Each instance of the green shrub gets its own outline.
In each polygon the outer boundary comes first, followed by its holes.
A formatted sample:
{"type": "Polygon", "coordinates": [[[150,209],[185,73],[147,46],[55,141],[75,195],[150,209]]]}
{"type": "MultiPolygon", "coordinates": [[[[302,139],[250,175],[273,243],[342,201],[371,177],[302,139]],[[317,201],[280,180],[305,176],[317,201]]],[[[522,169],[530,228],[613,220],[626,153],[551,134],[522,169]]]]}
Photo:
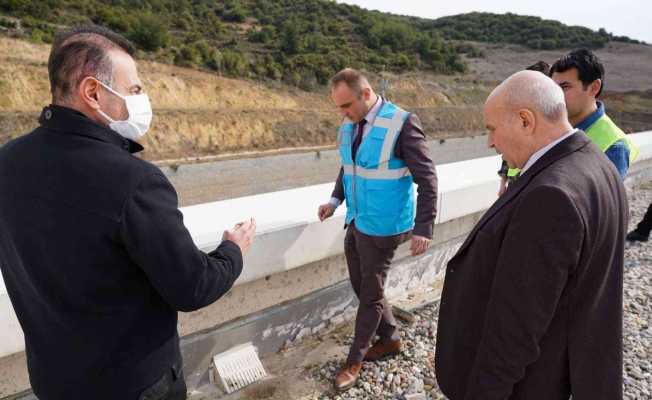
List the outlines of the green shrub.
{"type": "Polygon", "coordinates": [[[242,53],[236,50],[227,49],[222,52],[223,68],[224,73],[231,76],[236,77],[244,77],[247,71],[248,63],[246,59],[242,53]]]}
{"type": "Polygon", "coordinates": [[[0,18],[0,26],[11,29],[15,29],[17,26],[16,22],[9,20],[5,18],[0,18]]]}
{"type": "Polygon", "coordinates": [[[223,16],[224,20],[231,22],[235,22],[240,23],[245,22],[247,15],[245,10],[239,5],[236,5],[224,11],[223,16]]]}
{"type": "Polygon", "coordinates": [[[168,31],[167,24],[162,21],[160,17],[158,17],[150,13],[147,12],[138,14],[134,20],[129,32],[128,33],[128,37],[139,47],[147,51],[155,51],[168,45],[170,38],[168,31]]]}
{"type": "Polygon", "coordinates": [[[199,52],[195,46],[189,45],[183,45],[179,50],[176,55],[174,60],[175,64],[180,66],[187,67],[195,67],[201,64],[201,56],[199,52]]]}

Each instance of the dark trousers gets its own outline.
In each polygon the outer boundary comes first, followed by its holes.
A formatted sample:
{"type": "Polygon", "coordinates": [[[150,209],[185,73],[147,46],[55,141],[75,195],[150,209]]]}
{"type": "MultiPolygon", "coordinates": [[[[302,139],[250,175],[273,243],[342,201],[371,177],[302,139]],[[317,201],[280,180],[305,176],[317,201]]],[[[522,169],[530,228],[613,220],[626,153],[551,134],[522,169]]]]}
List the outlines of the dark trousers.
{"type": "Polygon", "coordinates": [[[174,366],[162,376],[153,383],[144,388],[131,390],[122,388],[111,388],[91,387],[79,391],[84,392],[84,396],[77,396],[73,397],[67,396],[63,397],[56,395],[48,395],[42,394],[35,398],[40,399],[55,399],[59,400],[68,399],[79,399],[83,398],[94,399],[111,399],[154,400],[187,400],[187,388],[183,374],[181,369],[174,366]],[[123,392],[118,395],[108,393],[110,390],[123,392]]]}
{"type": "Polygon", "coordinates": [[[182,371],[176,369],[172,369],[151,386],[146,389],[139,395],[138,400],[187,400],[187,388],[182,371]]]}
{"type": "Polygon", "coordinates": [[[384,288],[388,271],[397,246],[409,237],[408,233],[385,237],[369,236],[357,230],[353,221],[349,226],[345,238],[345,252],[351,284],[360,304],[356,316],[354,340],[351,346],[347,362],[354,363],[362,361],[370,345],[372,339],[377,335],[383,340],[396,340],[400,339],[396,321],[384,296],[384,288]]]}
{"type": "Polygon", "coordinates": [[[641,234],[647,236],[649,236],[651,231],[652,231],[652,204],[650,204],[643,218],[638,224],[636,230],[637,231],[641,234]]]}

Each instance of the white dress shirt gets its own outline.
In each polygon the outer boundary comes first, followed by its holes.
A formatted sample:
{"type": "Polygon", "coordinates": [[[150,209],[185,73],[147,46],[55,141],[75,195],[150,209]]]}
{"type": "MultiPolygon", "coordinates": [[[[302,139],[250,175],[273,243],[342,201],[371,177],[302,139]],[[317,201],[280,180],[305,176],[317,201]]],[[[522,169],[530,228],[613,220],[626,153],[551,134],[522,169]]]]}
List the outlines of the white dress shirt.
{"type": "Polygon", "coordinates": [[[529,168],[545,154],[555,146],[576,132],[577,132],[577,129],[573,129],[566,133],[556,140],[543,147],[531,155],[527,162],[521,170],[519,175],[523,175],[529,168]]]}
{"type": "MultiPolygon", "coordinates": [[[[362,140],[366,137],[371,130],[374,122],[383,102],[382,96],[377,96],[377,99],[364,118],[366,122],[363,128],[363,133],[362,140]]],[[[336,208],[341,204],[339,199],[332,197],[328,202],[336,208]]],[[[358,124],[354,124],[354,134],[353,140],[355,140],[355,134],[357,136],[358,124]]]]}

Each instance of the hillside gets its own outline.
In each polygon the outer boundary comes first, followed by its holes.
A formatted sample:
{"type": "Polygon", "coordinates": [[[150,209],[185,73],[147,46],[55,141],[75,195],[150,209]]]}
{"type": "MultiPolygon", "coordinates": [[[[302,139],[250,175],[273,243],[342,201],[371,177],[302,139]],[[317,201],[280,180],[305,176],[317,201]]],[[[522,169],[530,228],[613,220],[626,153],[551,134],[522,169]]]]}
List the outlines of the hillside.
{"type": "MultiPolygon", "coordinates": [[[[152,100],[155,116],[151,132],[144,138],[145,158],[153,160],[210,155],[222,153],[304,146],[331,146],[334,142],[339,118],[329,99],[326,88],[316,92],[307,92],[288,85],[265,85],[252,81],[227,78],[210,73],[148,61],[140,61],[139,72],[152,100]]],[[[477,104],[488,90],[485,86],[462,81],[458,78],[443,76],[435,82],[415,75],[406,77],[399,82],[390,75],[386,75],[392,83],[386,95],[411,109],[419,111],[431,135],[442,138],[475,134],[481,129],[481,118],[477,104]]],[[[49,96],[46,63],[49,47],[14,39],[0,38],[0,89],[4,93],[0,100],[0,144],[33,128],[41,108],[49,103],[49,96]]]]}
{"type": "Polygon", "coordinates": [[[637,40],[623,36],[617,36],[607,32],[604,28],[594,31],[586,27],[578,26],[568,26],[558,21],[544,19],[534,16],[523,16],[510,13],[498,14],[479,12],[473,12],[465,14],[444,17],[431,21],[422,21],[421,24],[428,29],[439,31],[447,39],[474,41],[490,43],[517,44],[533,49],[541,49],[545,50],[582,47],[595,49],[604,47],[608,42],[620,42],[642,44],[637,40]]]}
{"type": "Polygon", "coordinates": [[[379,88],[381,79],[390,83],[385,96],[419,115],[429,138],[437,139],[484,134],[481,105],[496,83],[516,71],[539,60],[551,62],[569,50],[547,47],[593,45],[607,67],[606,98],[608,111],[626,131],[652,130],[652,77],[647,66],[652,65],[652,46],[633,43],[631,39],[532,17],[473,13],[433,20],[379,13],[324,0],[244,0],[238,1],[178,0],[114,1],[82,0],[0,1],[0,144],[34,128],[41,108],[49,103],[46,63],[53,31],[63,26],[90,21],[112,27],[138,44],[139,69],[156,112],[151,132],[143,139],[146,150],[142,155],[150,161],[334,145],[339,117],[330,102],[325,84],[333,73],[346,65],[368,70],[373,86],[379,88]],[[534,43],[547,31],[552,39],[564,37],[564,42],[534,43]],[[509,43],[519,40],[513,31],[520,27],[529,47],[509,43]],[[497,26],[493,35],[485,35],[489,23],[497,26]]]}
{"type": "MultiPolygon", "coordinates": [[[[326,88],[308,92],[289,85],[270,82],[264,84],[249,80],[238,80],[219,76],[212,73],[147,61],[139,61],[139,71],[152,100],[155,116],[151,132],[143,139],[146,150],[142,156],[151,160],[190,158],[220,154],[314,146],[330,146],[334,144],[339,118],[329,99],[326,88]]],[[[386,96],[419,115],[427,133],[433,140],[483,134],[481,105],[495,83],[527,64],[540,59],[551,61],[562,52],[508,48],[484,48],[488,55],[485,59],[470,62],[471,73],[456,76],[438,75],[416,72],[399,75],[387,73],[382,76],[390,82],[386,96]]],[[[41,108],[50,102],[46,66],[49,46],[0,37],[0,111],[0,144],[34,128],[41,108]]],[[[616,76],[607,76],[607,108],[620,126],[629,131],[652,129],[652,79],[644,66],[652,64],[652,48],[638,45],[617,43],[597,52],[605,60],[608,71],[616,76]]],[[[371,83],[377,87],[380,76],[373,74],[371,83]]]]}
{"type": "Polygon", "coordinates": [[[123,34],[133,41],[142,52],[141,57],[169,64],[212,71],[232,77],[282,82],[308,90],[318,89],[337,71],[347,65],[375,72],[403,73],[416,71],[443,74],[463,73],[469,71],[465,58],[481,58],[487,55],[470,42],[523,44],[533,49],[557,49],[577,47],[600,48],[613,41],[637,42],[627,37],[615,36],[602,29],[597,32],[584,27],[567,26],[558,22],[535,17],[510,14],[471,13],[433,20],[387,14],[325,0],[156,0],[130,1],[71,0],[0,0],[0,29],[6,35],[48,43],[58,27],[90,22],[106,26],[123,34]]]}

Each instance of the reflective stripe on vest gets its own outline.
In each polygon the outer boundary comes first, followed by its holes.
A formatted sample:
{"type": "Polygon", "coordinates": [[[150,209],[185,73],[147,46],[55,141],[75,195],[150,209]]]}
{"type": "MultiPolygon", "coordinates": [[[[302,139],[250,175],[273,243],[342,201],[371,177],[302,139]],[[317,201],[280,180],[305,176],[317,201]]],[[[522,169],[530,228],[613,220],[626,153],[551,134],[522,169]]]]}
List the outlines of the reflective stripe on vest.
{"type": "Polygon", "coordinates": [[[396,169],[367,169],[356,165],[355,172],[353,165],[343,165],[344,173],[346,175],[353,175],[354,173],[358,176],[368,179],[399,179],[408,176],[412,176],[408,168],[404,167],[396,169]]]}
{"type": "Polygon", "coordinates": [[[346,222],[350,223],[355,218],[356,228],[366,234],[376,236],[389,236],[405,232],[413,228],[415,210],[413,180],[405,162],[395,156],[395,146],[402,128],[409,114],[388,101],[383,101],[376,117],[370,124],[369,132],[363,138],[357,151],[354,164],[351,152],[351,147],[354,137],[355,125],[349,120],[345,120],[340,127],[338,138],[339,149],[343,170],[343,180],[347,210],[346,222]]]}
{"type": "MultiPolygon", "coordinates": [[[[605,114],[589,127],[585,132],[592,142],[597,145],[602,152],[605,152],[618,141],[622,139],[629,152],[629,163],[630,165],[637,159],[640,152],[638,148],[620,128],[605,114]]],[[[508,177],[513,178],[518,176],[521,170],[517,168],[510,168],[508,171],[508,177]]]]}
{"type": "Polygon", "coordinates": [[[630,166],[639,155],[639,149],[615,123],[605,114],[589,127],[585,132],[590,139],[599,147],[601,151],[605,152],[615,143],[620,140],[623,140],[629,152],[629,160],[630,166]]]}

